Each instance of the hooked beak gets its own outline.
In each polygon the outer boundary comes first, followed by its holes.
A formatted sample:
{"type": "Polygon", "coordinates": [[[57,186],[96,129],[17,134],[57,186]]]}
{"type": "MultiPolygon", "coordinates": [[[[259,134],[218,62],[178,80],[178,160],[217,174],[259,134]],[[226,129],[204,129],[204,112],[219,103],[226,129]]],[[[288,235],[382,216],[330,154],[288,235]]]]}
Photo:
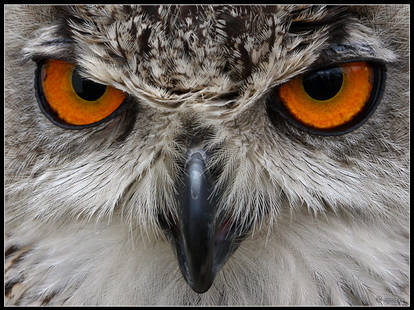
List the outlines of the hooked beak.
{"type": "Polygon", "coordinates": [[[212,196],[212,178],[206,167],[207,154],[201,148],[193,148],[188,153],[185,167],[184,184],[179,197],[179,216],[178,223],[169,223],[161,218],[160,223],[175,248],[180,269],[189,286],[197,293],[204,293],[210,288],[217,273],[227,260],[238,247],[241,241],[245,238],[247,231],[236,232],[235,225],[230,225],[229,221],[217,216],[217,197],[212,196]]]}

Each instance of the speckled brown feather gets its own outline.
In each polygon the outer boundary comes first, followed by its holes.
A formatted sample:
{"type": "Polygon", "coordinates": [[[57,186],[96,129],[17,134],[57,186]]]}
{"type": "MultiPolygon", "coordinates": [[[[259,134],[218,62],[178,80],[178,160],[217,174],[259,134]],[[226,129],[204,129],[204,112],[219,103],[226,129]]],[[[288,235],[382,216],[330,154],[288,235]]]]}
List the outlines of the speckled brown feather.
{"type": "Polygon", "coordinates": [[[5,25],[5,217],[6,230],[5,295],[7,304],[30,305],[366,305],[409,303],[409,116],[408,6],[194,6],[6,6],[5,25]],[[252,232],[219,273],[211,289],[205,294],[196,294],[186,284],[178,268],[176,258],[159,225],[158,216],[176,216],[177,181],[185,153],[195,138],[203,140],[203,145],[211,154],[208,164],[219,176],[215,185],[224,195],[218,207],[242,227],[252,224],[252,232]],[[387,79],[383,100],[374,114],[362,127],[347,135],[335,137],[316,137],[294,128],[281,119],[269,120],[266,107],[271,89],[311,69],[356,58],[373,59],[387,63],[387,79]],[[57,58],[78,64],[84,77],[124,90],[134,108],[105,123],[87,130],[71,131],[55,126],[39,110],[33,87],[36,59],[57,58]]]}
{"type": "Polygon", "coordinates": [[[16,267],[19,263],[24,257],[31,248],[26,246],[27,247],[20,248],[15,245],[8,245],[5,251],[5,262],[4,277],[5,289],[4,293],[5,299],[5,304],[11,304],[18,305],[20,297],[25,293],[25,287],[23,283],[23,279],[20,277],[15,275],[16,267]]]}

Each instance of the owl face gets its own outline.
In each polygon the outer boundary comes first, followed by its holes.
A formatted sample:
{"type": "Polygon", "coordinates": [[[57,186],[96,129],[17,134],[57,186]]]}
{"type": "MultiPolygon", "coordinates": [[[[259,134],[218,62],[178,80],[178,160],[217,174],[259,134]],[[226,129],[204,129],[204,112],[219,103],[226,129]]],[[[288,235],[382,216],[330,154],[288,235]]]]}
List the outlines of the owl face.
{"type": "Polygon", "coordinates": [[[47,225],[70,225],[74,223],[109,222],[118,218],[136,236],[146,236],[155,242],[169,241],[177,255],[178,263],[185,279],[196,292],[203,293],[209,289],[216,274],[242,242],[255,231],[273,231],[281,215],[306,210],[311,217],[331,213],[368,218],[395,218],[407,198],[408,104],[403,92],[408,80],[394,64],[399,60],[390,43],[381,38],[366,8],[320,6],[189,6],[136,7],[132,6],[76,6],[69,8],[28,7],[40,14],[23,15],[21,39],[10,44],[9,51],[22,57],[23,63],[10,62],[6,92],[6,184],[10,227],[18,227],[25,223],[40,230],[47,225]]]}

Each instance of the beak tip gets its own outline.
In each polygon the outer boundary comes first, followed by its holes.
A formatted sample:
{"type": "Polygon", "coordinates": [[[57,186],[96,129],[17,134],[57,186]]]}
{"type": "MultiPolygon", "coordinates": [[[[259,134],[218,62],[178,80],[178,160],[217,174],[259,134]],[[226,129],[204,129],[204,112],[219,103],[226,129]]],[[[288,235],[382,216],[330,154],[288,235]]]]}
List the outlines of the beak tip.
{"type": "Polygon", "coordinates": [[[195,282],[191,280],[186,278],[186,280],[188,284],[191,288],[194,291],[199,294],[202,294],[208,291],[212,285],[215,277],[215,275],[214,275],[208,280],[202,280],[195,282]]]}
{"type": "Polygon", "coordinates": [[[199,293],[197,294],[202,294],[206,292],[210,289],[211,285],[211,283],[209,286],[203,287],[190,286],[194,292],[199,293]]]}

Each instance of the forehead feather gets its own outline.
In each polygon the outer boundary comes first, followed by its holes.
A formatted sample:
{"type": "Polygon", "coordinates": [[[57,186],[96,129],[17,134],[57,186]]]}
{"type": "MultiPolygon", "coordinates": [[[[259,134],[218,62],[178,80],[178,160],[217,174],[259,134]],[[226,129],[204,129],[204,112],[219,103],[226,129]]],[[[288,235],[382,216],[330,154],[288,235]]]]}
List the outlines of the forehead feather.
{"type": "Polygon", "coordinates": [[[333,7],[297,6],[74,6],[76,18],[70,19],[69,29],[78,46],[79,62],[86,70],[93,71],[99,81],[110,80],[147,99],[157,97],[162,100],[180,100],[191,99],[193,102],[202,97],[203,101],[231,92],[238,92],[247,102],[254,89],[255,97],[263,93],[276,83],[287,79],[315,61],[321,48],[326,45],[333,27],[342,19],[344,10],[333,7]],[[96,63],[102,64],[97,74],[96,63]]]}

